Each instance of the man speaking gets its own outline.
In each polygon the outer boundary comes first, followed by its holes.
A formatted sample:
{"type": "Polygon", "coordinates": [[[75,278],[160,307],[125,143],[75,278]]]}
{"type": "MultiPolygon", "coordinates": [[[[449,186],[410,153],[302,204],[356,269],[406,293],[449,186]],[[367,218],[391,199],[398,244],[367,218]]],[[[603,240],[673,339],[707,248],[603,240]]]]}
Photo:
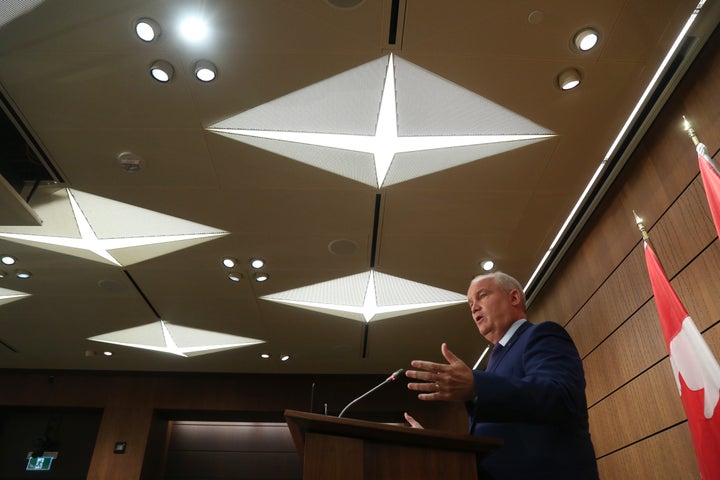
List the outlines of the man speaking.
{"type": "MultiPolygon", "coordinates": [[[[413,360],[410,365],[417,370],[406,371],[406,377],[421,381],[408,383],[408,388],[417,392],[420,400],[465,402],[470,422],[470,432],[474,435],[503,439],[504,445],[477,461],[479,477],[483,479],[517,479],[590,480],[598,478],[597,466],[589,432],[584,373],[581,360],[573,341],[563,327],[553,322],[546,322],[534,325],[527,321],[525,299],[522,287],[516,279],[500,271],[474,278],[468,289],[468,299],[473,319],[479,331],[494,347],[486,371],[474,371],[452,353],[445,343],[440,349],[447,363],[413,360]]],[[[419,423],[406,413],[406,418],[412,427],[421,428],[419,423]]]]}

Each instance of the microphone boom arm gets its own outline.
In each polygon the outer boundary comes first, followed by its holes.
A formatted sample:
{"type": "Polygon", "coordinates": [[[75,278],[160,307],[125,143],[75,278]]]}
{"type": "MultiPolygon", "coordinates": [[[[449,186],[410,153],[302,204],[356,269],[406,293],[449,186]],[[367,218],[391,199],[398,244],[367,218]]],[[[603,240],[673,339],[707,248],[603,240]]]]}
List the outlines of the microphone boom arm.
{"type": "Polygon", "coordinates": [[[394,381],[400,375],[404,373],[404,369],[399,369],[388,377],[384,381],[377,385],[373,388],[359,397],[350,402],[340,413],[337,418],[341,418],[348,409],[351,406],[375,391],[390,381],[394,381]]]}

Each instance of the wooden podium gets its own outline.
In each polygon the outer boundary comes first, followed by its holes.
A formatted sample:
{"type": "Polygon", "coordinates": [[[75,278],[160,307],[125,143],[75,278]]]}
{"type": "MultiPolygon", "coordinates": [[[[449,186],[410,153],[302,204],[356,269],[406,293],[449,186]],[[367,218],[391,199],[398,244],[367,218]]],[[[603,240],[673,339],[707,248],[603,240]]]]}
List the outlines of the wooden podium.
{"type": "Polygon", "coordinates": [[[401,480],[405,479],[422,480],[450,479],[477,480],[476,455],[483,455],[502,444],[500,440],[449,433],[437,430],[415,429],[407,427],[286,410],[284,414],[298,452],[303,457],[303,480],[401,480]]]}

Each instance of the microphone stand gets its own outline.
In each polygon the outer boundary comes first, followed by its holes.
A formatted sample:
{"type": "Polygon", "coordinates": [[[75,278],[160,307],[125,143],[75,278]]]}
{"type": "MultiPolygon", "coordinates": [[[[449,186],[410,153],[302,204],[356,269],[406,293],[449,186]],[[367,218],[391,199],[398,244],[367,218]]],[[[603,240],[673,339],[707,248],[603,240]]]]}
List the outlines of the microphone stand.
{"type": "Polygon", "coordinates": [[[399,369],[388,377],[382,382],[367,392],[352,401],[342,410],[338,416],[338,418],[341,418],[347,409],[351,406],[375,391],[390,381],[394,381],[400,375],[404,373],[404,369],[399,369]]]}

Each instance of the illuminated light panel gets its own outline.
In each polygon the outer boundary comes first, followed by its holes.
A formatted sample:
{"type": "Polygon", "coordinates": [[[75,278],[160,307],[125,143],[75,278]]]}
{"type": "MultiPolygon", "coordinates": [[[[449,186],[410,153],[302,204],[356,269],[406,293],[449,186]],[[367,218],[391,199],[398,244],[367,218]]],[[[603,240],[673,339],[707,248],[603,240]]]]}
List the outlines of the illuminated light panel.
{"type": "Polygon", "coordinates": [[[0,27],[1,27],[11,22],[17,18],[27,13],[42,4],[46,0],[3,0],[0,4],[0,27]]]}
{"type": "Polygon", "coordinates": [[[227,232],[112,200],[71,189],[38,190],[33,199],[33,207],[44,223],[40,226],[0,227],[0,237],[7,240],[117,266],[125,266],[169,253],[201,243],[227,234],[227,232]]]}
{"type": "Polygon", "coordinates": [[[553,136],[552,132],[482,97],[396,56],[388,55],[212,125],[210,131],[376,187],[391,185],[535,143],[553,136]]]}
{"type": "Polygon", "coordinates": [[[261,297],[266,300],[365,322],[375,321],[422,311],[440,308],[466,302],[468,298],[464,295],[370,270],[366,272],[261,297]]]}
{"type": "Polygon", "coordinates": [[[88,340],[172,354],[184,357],[191,357],[258,344],[266,342],[260,340],[176,325],[161,321],[88,338],[88,340]]]}
{"type": "Polygon", "coordinates": [[[26,293],[10,290],[8,289],[0,288],[0,305],[6,304],[26,297],[31,295],[26,293]]]}

